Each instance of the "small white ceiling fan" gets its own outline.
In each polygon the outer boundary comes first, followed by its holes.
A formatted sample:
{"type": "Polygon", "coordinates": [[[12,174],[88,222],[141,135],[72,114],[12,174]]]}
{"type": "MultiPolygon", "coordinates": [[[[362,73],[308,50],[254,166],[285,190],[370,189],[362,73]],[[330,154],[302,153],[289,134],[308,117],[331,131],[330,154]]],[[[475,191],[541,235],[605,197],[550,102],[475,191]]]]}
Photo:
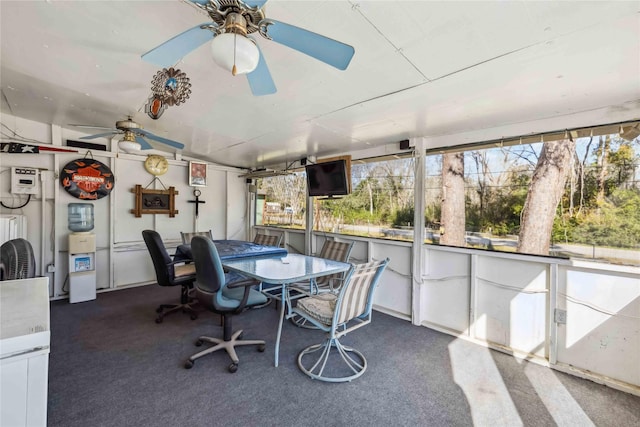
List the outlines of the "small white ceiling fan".
{"type": "Polygon", "coordinates": [[[136,152],[142,150],[153,149],[154,147],[143,138],[148,138],[152,140],[172,147],[178,149],[183,149],[185,144],[155,135],[150,132],[143,130],[142,126],[133,121],[131,117],[126,120],[117,121],[114,128],[109,128],[100,126],[80,125],[75,124],[69,125],[80,128],[109,129],[111,130],[108,132],[85,136],[78,139],[94,139],[102,137],[111,137],[118,134],[123,134],[123,138],[119,142],[119,147],[128,152],[136,152]]]}

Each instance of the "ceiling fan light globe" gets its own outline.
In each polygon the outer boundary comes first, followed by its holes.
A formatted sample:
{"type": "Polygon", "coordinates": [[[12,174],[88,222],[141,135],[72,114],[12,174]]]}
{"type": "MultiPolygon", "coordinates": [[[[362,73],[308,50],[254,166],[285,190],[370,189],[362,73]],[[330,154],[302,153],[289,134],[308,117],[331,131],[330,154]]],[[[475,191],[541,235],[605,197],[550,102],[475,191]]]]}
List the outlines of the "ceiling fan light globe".
{"type": "Polygon", "coordinates": [[[118,147],[125,152],[131,154],[135,154],[140,152],[141,150],[141,146],[138,142],[133,141],[122,140],[118,142],[118,147]]]}
{"type": "Polygon", "coordinates": [[[211,48],[212,56],[216,64],[232,73],[235,64],[236,71],[235,74],[246,74],[254,71],[258,64],[259,60],[259,50],[252,40],[244,36],[231,33],[224,33],[215,37],[211,44],[211,48]]]}

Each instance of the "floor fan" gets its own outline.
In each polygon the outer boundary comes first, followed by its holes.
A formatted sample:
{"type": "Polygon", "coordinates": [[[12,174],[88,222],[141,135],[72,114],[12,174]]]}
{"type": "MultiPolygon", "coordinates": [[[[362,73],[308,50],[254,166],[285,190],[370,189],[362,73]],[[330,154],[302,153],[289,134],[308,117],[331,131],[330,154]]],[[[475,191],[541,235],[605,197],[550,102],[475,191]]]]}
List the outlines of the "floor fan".
{"type": "Polygon", "coordinates": [[[5,242],[0,248],[0,280],[11,280],[32,278],[35,277],[35,260],[33,250],[31,245],[26,239],[18,238],[5,242]]]}

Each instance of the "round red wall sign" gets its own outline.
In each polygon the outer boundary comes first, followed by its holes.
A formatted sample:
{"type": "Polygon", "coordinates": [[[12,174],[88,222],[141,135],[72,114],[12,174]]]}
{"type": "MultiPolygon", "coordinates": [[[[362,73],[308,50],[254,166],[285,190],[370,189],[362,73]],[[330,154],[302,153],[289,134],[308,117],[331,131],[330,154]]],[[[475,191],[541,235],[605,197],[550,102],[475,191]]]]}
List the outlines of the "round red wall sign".
{"type": "Polygon", "coordinates": [[[79,199],[90,200],[95,200],[106,196],[110,193],[114,186],[114,175],[108,166],[96,160],[84,158],[71,161],[62,168],[60,175],[60,181],[66,191],[71,195],[79,199]]]}

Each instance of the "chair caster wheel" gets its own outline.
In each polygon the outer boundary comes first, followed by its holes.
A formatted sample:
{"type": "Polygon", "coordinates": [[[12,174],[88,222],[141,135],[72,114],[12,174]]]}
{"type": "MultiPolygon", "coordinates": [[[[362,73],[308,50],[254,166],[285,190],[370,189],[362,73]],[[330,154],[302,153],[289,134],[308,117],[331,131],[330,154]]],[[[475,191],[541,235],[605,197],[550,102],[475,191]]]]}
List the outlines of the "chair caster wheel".
{"type": "Polygon", "coordinates": [[[234,373],[237,372],[238,368],[238,364],[236,363],[231,363],[228,368],[228,370],[230,373],[234,373]]]}
{"type": "Polygon", "coordinates": [[[189,360],[187,360],[184,365],[184,368],[187,369],[191,369],[193,367],[194,363],[193,361],[189,360]]]}
{"type": "Polygon", "coordinates": [[[203,341],[202,340],[198,340],[194,343],[196,344],[194,345],[199,347],[203,345],[203,341]]]}
{"type": "Polygon", "coordinates": [[[196,314],[191,314],[190,319],[192,320],[196,320],[198,317],[198,315],[196,314]]]}
{"type": "Polygon", "coordinates": [[[262,344],[257,347],[258,352],[264,352],[266,348],[266,345],[264,344],[262,344]]]}
{"type": "Polygon", "coordinates": [[[163,317],[159,316],[155,319],[155,321],[158,325],[159,324],[163,322],[163,317]]]}

